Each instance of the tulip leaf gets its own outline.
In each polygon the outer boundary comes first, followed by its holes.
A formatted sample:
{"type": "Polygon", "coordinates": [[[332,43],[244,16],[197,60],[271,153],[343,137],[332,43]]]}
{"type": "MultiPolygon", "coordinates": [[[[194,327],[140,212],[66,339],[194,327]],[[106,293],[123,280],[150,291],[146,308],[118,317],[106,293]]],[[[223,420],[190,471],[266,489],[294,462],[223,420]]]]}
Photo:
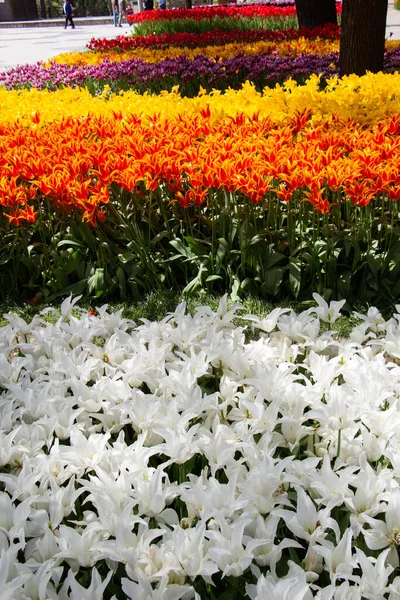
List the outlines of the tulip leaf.
{"type": "Polygon", "coordinates": [[[103,293],[104,285],[104,268],[97,268],[94,274],[89,277],[87,283],[88,288],[88,292],[91,296],[93,293],[95,297],[99,297],[103,293]]]}
{"type": "Polygon", "coordinates": [[[125,275],[123,270],[119,265],[116,270],[116,276],[118,281],[118,285],[121,299],[125,299],[126,298],[126,294],[125,275]]]}
{"type": "Polygon", "coordinates": [[[289,266],[289,283],[290,289],[294,297],[297,298],[299,294],[301,287],[301,263],[296,259],[291,259],[289,266]]]}
{"type": "Polygon", "coordinates": [[[277,267],[270,269],[266,272],[265,276],[265,280],[262,286],[266,291],[269,295],[274,296],[278,293],[286,268],[287,267],[277,267]]]}

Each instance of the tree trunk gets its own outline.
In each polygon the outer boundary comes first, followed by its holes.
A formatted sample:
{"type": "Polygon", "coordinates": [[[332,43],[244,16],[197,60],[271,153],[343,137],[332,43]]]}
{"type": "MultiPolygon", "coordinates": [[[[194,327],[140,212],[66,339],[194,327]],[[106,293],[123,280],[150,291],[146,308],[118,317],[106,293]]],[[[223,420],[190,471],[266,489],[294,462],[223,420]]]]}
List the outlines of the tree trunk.
{"type": "Polygon", "coordinates": [[[192,7],[192,0],[185,0],[185,6],[187,9],[191,9],[192,7]]]}
{"type": "Polygon", "coordinates": [[[42,19],[46,19],[47,17],[46,11],[46,7],[45,0],[40,0],[40,11],[41,17],[42,19]]]}
{"type": "Polygon", "coordinates": [[[332,23],[337,24],[336,4],[335,0],[295,0],[299,28],[313,28],[318,26],[322,26],[328,23],[332,23]]]}
{"type": "Polygon", "coordinates": [[[383,69],[387,12],[388,6],[388,0],[343,0],[341,24],[340,53],[340,76],[352,74],[363,75],[368,71],[376,73],[383,69]]]}

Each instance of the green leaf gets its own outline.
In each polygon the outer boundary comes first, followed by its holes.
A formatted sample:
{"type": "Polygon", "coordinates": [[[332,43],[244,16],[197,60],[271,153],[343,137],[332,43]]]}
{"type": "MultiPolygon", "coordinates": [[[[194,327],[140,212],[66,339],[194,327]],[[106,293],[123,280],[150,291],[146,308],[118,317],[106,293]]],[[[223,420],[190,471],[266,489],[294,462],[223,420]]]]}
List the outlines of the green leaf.
{"type": "Polygon", "coordinates": [[[208,250],[197,240],[191,236],[184,236],[184,240],[185,240],[189,248],[198,256],[204,256],[208,254],[208,250]]]}
{"type": "Polygon", "coordinates": [[[229,248],[228,244],[224,238],[221,238],[217,241],[219,241],[219,245],[216,253],[215,262],[215,269],[218,274],[225,256],[229,249],[229,248]]]}
{"type": "Polygon", "coordinates": [[[4,256],[0,258],[0,266],[2,266],[6,264],[12,260],[12,259],[11,255],[7,255],[5,254],[4,256]]]}
{"type": "Polygon", "coordinates": [[[301,562],[297,553],[294,548],[289,548],[289,555],[291,560],[295,563],[299,565],[301,564],[301,562]]]}
{"type": "Polygon", "coordinates": [[[218,275],[211,275],[207,277],[205,281],[206,283],[222,279],[222,277],[218,275]]]}
{"type": "Polygon", "coordinates": [[[296,299],[299,294],[301,287],[301,264],[299,260],[295,259],[291,259],[289,266],[289,284],[291,292],[296,299]]]}
{"type": "Polygon", "coordinates": [[[249,246],[251,246],[260,242],[266,241],[265,240],[265,234],[255,234],[251,239],[249,243],[249,246]]]}
{"type": "Polygon", "coordinates": [[[380,279],[379,278],[379,273],[381,266],[381,257],[368,254],[367,261],[371,271],[376,280],[380,279]]]}
{"type": "Polygon", "coordinates": [[[340,274],[337,280],[338,287],[339,293],[340,293],[342,298],[350,299],[351,295],[351,284],[352,272],[349,270],[340,274]]]}
{"type": "Polygon", "coordinates": [[[264,266],[265,270],[268,270],[275,265],[283,260],[287,260],[287,256],[278,252],[275,252],[265,260],[264,266]]]}
{"type": "Polygon", "coordinates": [[[65,239],[58,242],[57,247],[68,246],[75,246],[80,248],[84,248],[84,244],[81,242],[76,241],[76,240],[65,239]]]}
{"type": "Polygon", "coordinates": [[[152,238],[150,244],[153,247],[155,247],[161,240],[169,235],[167,231],[165,230],[159,233],[152,238]]]}
{"type": "Polygon", "coordinates": [[[137,256],[131,253],[123,253],[125,254],[120,254],[118,255],[119,261],[123,264],[125,264],[137,258],[137,256]]]}
{"type": "Polygon", "coordinates": [[[168,242],[178,251],[180,255],[187,257],[188,259],[192,259],[197,258],[195,254],[191,251],[189,247],[184,244],[179,238],[174,239],[169,241],[171,242],[168,242]]]}
{"type": "Polygon", "coordinates": [[[202,274],[205,270],[204,266],[201,264],[198,272],[195,278],[187,284],[183,291],[183,294],[190,295],[200,291],[203,291],[202,278],[202,274]]]}
{"type": "Polygon", "coordinates": [[[125,274],[123,270],[119,265],[116,270],[116,275],[117,277],[120,296],[122,300],[125,300],[126,296],[126,295],[125,274]]]}
{"type": "Polygon", "coordinates": [[[239,277],[234,276],[233,280],[230,297],[233,302],[237,302],[239,299],[239,295],[238,293],[241,286],[240,287],[240,282],[238,278],[239,277]]]}
{"type": "Polygon", "coordinates": [[[67,295],[72,294],[73,296],[77,295],[82,294],[84,293],[87,285],[87,281],[86,280],[82,280],[78,282],[65,288],[54,297],[56,297],[62,295],[67,295]]]}
{"type": "Polygon", "coordinates": [[[400,295],[400,279],[397,279],[396,283],[390,288],[390,292],[393,299],[398,299],[400,295]]]}
{"type": "Polygon", "coordinates": [[[219,597],[218,595],[218,600],[236,600],[237,598],[237,590],[233,589],[229,590],[227,590],[223,592],[219,597]]]}
{"type": "Polygon", "coordinates": [[[104,268],[97,268],[92,276],[89,277],[87,282],[88,288],[88,292],[91,296],[93,293],[95,297],[99,297],[103,293],[104,289],[104,268]]]}
{"type": "Polygon", "coordinates": [[[269,295],[274,296],[278,293],[283,277],[286,267],[277,267],[270,269],[266,272],[265,276],[265,280],[263,286],[266,290],[269,295]]]}

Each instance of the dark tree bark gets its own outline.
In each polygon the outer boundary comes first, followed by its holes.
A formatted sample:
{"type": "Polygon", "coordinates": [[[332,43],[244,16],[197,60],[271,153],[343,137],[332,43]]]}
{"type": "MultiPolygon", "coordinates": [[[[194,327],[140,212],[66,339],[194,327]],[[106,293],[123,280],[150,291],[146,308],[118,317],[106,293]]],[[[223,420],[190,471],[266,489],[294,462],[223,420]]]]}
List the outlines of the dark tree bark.
{"type": "Polygon", "coordinates": [[[38,13],[37,9],[36,0],[10,0],[12,20],[33,20],[38,18],[38,13]]]}
{"type": "Polygon", "coordinates": [[[318,26],[322,26],[328,23],[332,23],[337,24],[336,4],[335,0],[295,0],[298,23],[300,28],[313,28],[318,26]]]}
{"type": "Polygon", "coordinates": [[[388,8],[388,0],[343,0],[341,24],[340,53],[340,76],[351,74],[363,75],[368,71],[376,73],[383,69],[387,12],[388,8]]]}
{"type": "Polygon", "coordinates": [[[46,7],[45,0],[40,0],[40,11],[41,17],[42,19],[46,19],[47,17],[46,11],[46,7]]]}
{"type": "Polygon", "coordinates": [[[185,6],[187,9],[191,9],[192,7],[192,0],[185,0],[185,6]]]}

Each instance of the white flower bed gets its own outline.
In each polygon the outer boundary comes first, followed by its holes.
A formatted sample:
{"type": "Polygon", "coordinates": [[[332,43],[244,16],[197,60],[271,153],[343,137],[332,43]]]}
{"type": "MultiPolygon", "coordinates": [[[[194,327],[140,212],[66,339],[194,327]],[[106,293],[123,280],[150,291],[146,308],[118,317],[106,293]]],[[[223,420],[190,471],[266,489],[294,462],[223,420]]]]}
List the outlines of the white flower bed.
{"type": "Polygon", "coordinates": [[[335,321],[342,303],[325,304],[317,295],[318,307],[297,315],[290,309],[276,309],[264,319],[248,316],[247,341],[244,328],[232,325],[236,307],[228,311],[224,298],[216,314],[205,306],[189,317],[183,304],[161,322],[134,323],[102,308],[96,316],[82,310],[79,318],[72,315],[73,302],[65,300],[55,326],[36,316],[30,324],[11,314],[0,332],[0,592],[1,600],[130,598],[136,600],[209,598],[267,600],[400,599],[399,545],[400,537],[400,314],[385,322],[377,310],[371,309],[348,339],[338,339],[333,332],[320,333],[320,320],[335,321]]]}

